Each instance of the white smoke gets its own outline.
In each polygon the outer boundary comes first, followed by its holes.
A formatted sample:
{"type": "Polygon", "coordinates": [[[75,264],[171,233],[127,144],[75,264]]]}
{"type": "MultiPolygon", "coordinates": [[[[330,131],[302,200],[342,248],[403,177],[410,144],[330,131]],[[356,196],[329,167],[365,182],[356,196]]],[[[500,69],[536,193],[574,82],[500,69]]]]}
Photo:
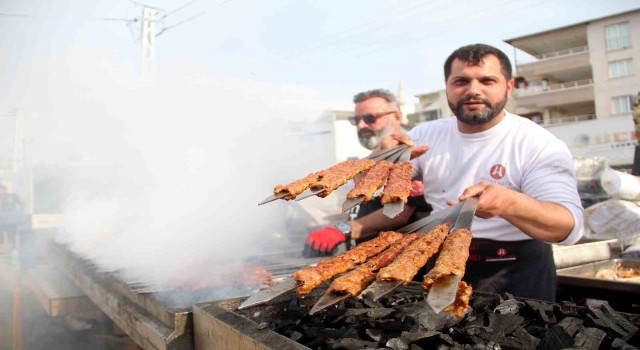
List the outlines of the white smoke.
{"type": "Polygon", "coordinates": [[[333,161],[331,125],[311,122],[328,106],[313,100],[313,92],[301,86],[199,77],[160,77],[158,87],[152,88],[139,84],[138,80],[110,67],[97,70],[84,67],[88,76],[82,77],[82,62],[70,69],[50,77],[49,85],[58,87],[47,94],[37,94],[40,105],[49,107],[48,111],[40,110],[40,119],[55,118],[46,138],[38,139],[34,146],[46,160],[69,163],[71,184],[65,207],[66,228],[56,239],[104,270],[117,271],[128,280],[154,286],[196,285],[229,261],[239,262],[247,256],[282,250],[300,249],[312,220],[297,203],[277,202],[258,207],[257,203],[269,195],[276,183],[285,183],[329,165],[333,161]]]}

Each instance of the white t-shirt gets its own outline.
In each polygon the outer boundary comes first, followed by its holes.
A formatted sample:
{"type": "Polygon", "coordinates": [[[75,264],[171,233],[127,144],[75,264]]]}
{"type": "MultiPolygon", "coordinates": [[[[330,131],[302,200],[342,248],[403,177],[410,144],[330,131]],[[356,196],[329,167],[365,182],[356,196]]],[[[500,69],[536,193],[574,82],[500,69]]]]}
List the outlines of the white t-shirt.
{"type": "MultiPolygon", "coordinates": [[[[576,223],[571,233],[561,244],[569,245],[578,241],[584,233],[583,222],[584,211],[577,190],[577,185],[572,157],[566,145],[546,130],[528,119],[506,112],[506,116],[499,124],[487,131],[471,134],[464,134],[458,131],[455,116],[418,125],[408,133],[417,145],[429,145],[429,152],[414,160],[414,175],[422,177],[425,189],[424,195],[427,202],[433,206],[435,213],[447,207],[446,200],[456,200],[462,193],[464,189],[482,181],[498,184],[527,195],[540,201],[554,202],[565,206],[572,214],[576,223]]],[[[474,237],[505,241],[527,240],[531,238],[501,217],[486,219],[475,217],[472,229],[474,237]]]]}

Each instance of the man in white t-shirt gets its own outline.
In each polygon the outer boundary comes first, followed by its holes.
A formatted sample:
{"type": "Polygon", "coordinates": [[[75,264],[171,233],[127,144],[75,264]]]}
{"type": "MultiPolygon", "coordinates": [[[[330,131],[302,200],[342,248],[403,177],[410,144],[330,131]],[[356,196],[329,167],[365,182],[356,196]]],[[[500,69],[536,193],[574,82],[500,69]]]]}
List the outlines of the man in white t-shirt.
{"type": "MultiPolygon", "coordinates": [[[[578,193],[572,157],[566,145],[540,126],[525,118],[506,112],[504,108],[514,85],[509,58],[501,51],[489,45],[477,44],[462,47],[453,52],[446,61],[444,69],[448,101],[454,117],[418,125],[406,135],[394,135],[383,140],[382,148],[390,148],[401,142],[415,145],[413,154],[414,174],[423,180],[425,200],[432,206],[435,213],[458,201],[471,197],[479,197],[479,203],[472,227],[473,239],[464,279],[476,290],[499,293],[508,292],[518,296],[554,301],[556,288],[555,267],[550,243],[570,245],[578,241],[583,235],[583,210],[578,193]]],[[[352,224],[352,237],[360,238],[377,234],[377,227],[389,225],[389,220],[379,211],[368,216],[365,222],[358,220],[352,224]]],[[[394,221],[401,228],[403,215],[394,221]]]]}

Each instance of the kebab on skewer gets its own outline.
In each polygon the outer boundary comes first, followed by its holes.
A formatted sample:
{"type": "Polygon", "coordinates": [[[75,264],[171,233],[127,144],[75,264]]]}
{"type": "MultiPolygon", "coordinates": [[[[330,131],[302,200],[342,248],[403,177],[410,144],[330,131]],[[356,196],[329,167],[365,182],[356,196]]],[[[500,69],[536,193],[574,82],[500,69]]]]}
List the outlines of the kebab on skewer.
{"type": "Polygon", "coordinates": [[[460,278],[455,302],[445,310],[453,311],[458,318],[466,311],[471,293],[471,286],[468,286],[461,280],[464,275],[467,261],[469,254],[469,248],[472,238],[472,234],[470,230],[466,228],[462,228],[454,231],[447,236],[442,246],[442,249],[433,269],[425,275],[422,286],[425,291],[429,291],[433,285],[443,278],[448,278],[454,275],[460,278]]]}
{"type": "Polygon", "coordinates": [[[377,162],[375,166],[369,170],[365,176],[361,180],[356,183],[355,187],[350,190],[346,197],[348,199],[355,199],[362,196],[362,202],[367,202],[371,200],[375,192],[383,185],[389,174],[393,166],[393,162],[382,160],[377,162]]]}
{"type": "Polygon", "coordinates": [[[375,280],[378,270],[392,263],[402,251],[420,236],[416,233],[411,233],[405,235],[386,250],[362,264],[357,268],[342,276],[334,280],[328,289],[329,292],[344,294],[348,294],[352,297],[356,296],[375,280]]]}
{"type": "Polygon", "coordinates": [[[403,281],[404,286],[409,284],[422,266],[424,266],[430,257],[437,253],[440,246],[443,242],[448,233],[450,223],[445,223],[438,226],[434,229],[424,234],[403,251],[393,262],[379,271],[377,275],[376,280],[380,282],[395,281],[403,281]]]}
{"type": "Polygon", "coordinates": [[[456,318],[460,318],[468,308],[470,299],[472,294],[472,286],[468,285],[465,281],[460,281],[457,288],[455,300],[453,304],[445,308],[443,311],[448,312],[452,312],[456,318]]]}
{"type": "Polygon", "coordinates": [[[298,281],[302,285],[298,288],[297,295],[303,296],[325,281],[336,275],[350,270],[357,264],[364,262],[369,258],[376,255],[387,248],[392,244],[402,238],[403,234],[391,231],[381,232],[378,237],[358,245],[350,250],[328,259],[321,261],[315,266],[302,269],[293,274],[294,279],[298,281]]]}
{"type": "Polygon", "coordinates": [[[329,168],[317,182],[311,184],[310,187],[312,191],[323,190],[317,194],[317,196],[324,198],[334,191],[334,190],[343,185],[360,173],[370,169],[377,163],[373,160],[369,159],[362,159],[355,161],[347,161],[340,163],[333,167],[329,168]]]}
{"type": "Polygon", "coordinates": [[[401,201],[406,204],[411,191],[411,179],[413,168],[413,164],[410,162],[403,162],[394,164],[389,174],[388,179],[383,191],[381,198],[382,205],[392,202],[401,201]]]}

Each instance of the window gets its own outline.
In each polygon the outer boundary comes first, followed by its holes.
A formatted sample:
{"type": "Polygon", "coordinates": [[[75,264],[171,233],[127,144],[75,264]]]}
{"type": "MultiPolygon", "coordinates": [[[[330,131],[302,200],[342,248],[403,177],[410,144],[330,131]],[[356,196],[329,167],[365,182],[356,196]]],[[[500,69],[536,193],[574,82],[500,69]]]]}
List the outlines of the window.
{"type": "Polygon", "coordinates": [[[441,114],[439,109],[435,110],[427,111],[421,111],[419,115],[419,120],[420,122],[436,120],[440,118],[441,114]]]}
{"type": "Polygon", "coordinates": [[[631,58],[627,59],[609,62],[609,78],[615,78],[632,75],[633,73],[633,63],[631,58]]]}
{"type": "Polygon", "coordinates": [[[632,107],[634,102],[634,95],[626,95],[624,96],[618,96],[612,98],[612,114],[618,114],[629,113],[632,111],[632,107]]]}
{"type": "Polygon", "coordinates": [[[605,26],[607,49],[609,51],[617,50],[631,47],[631,40],[630,35],[629,26],[628,22],[605,26]]]}

